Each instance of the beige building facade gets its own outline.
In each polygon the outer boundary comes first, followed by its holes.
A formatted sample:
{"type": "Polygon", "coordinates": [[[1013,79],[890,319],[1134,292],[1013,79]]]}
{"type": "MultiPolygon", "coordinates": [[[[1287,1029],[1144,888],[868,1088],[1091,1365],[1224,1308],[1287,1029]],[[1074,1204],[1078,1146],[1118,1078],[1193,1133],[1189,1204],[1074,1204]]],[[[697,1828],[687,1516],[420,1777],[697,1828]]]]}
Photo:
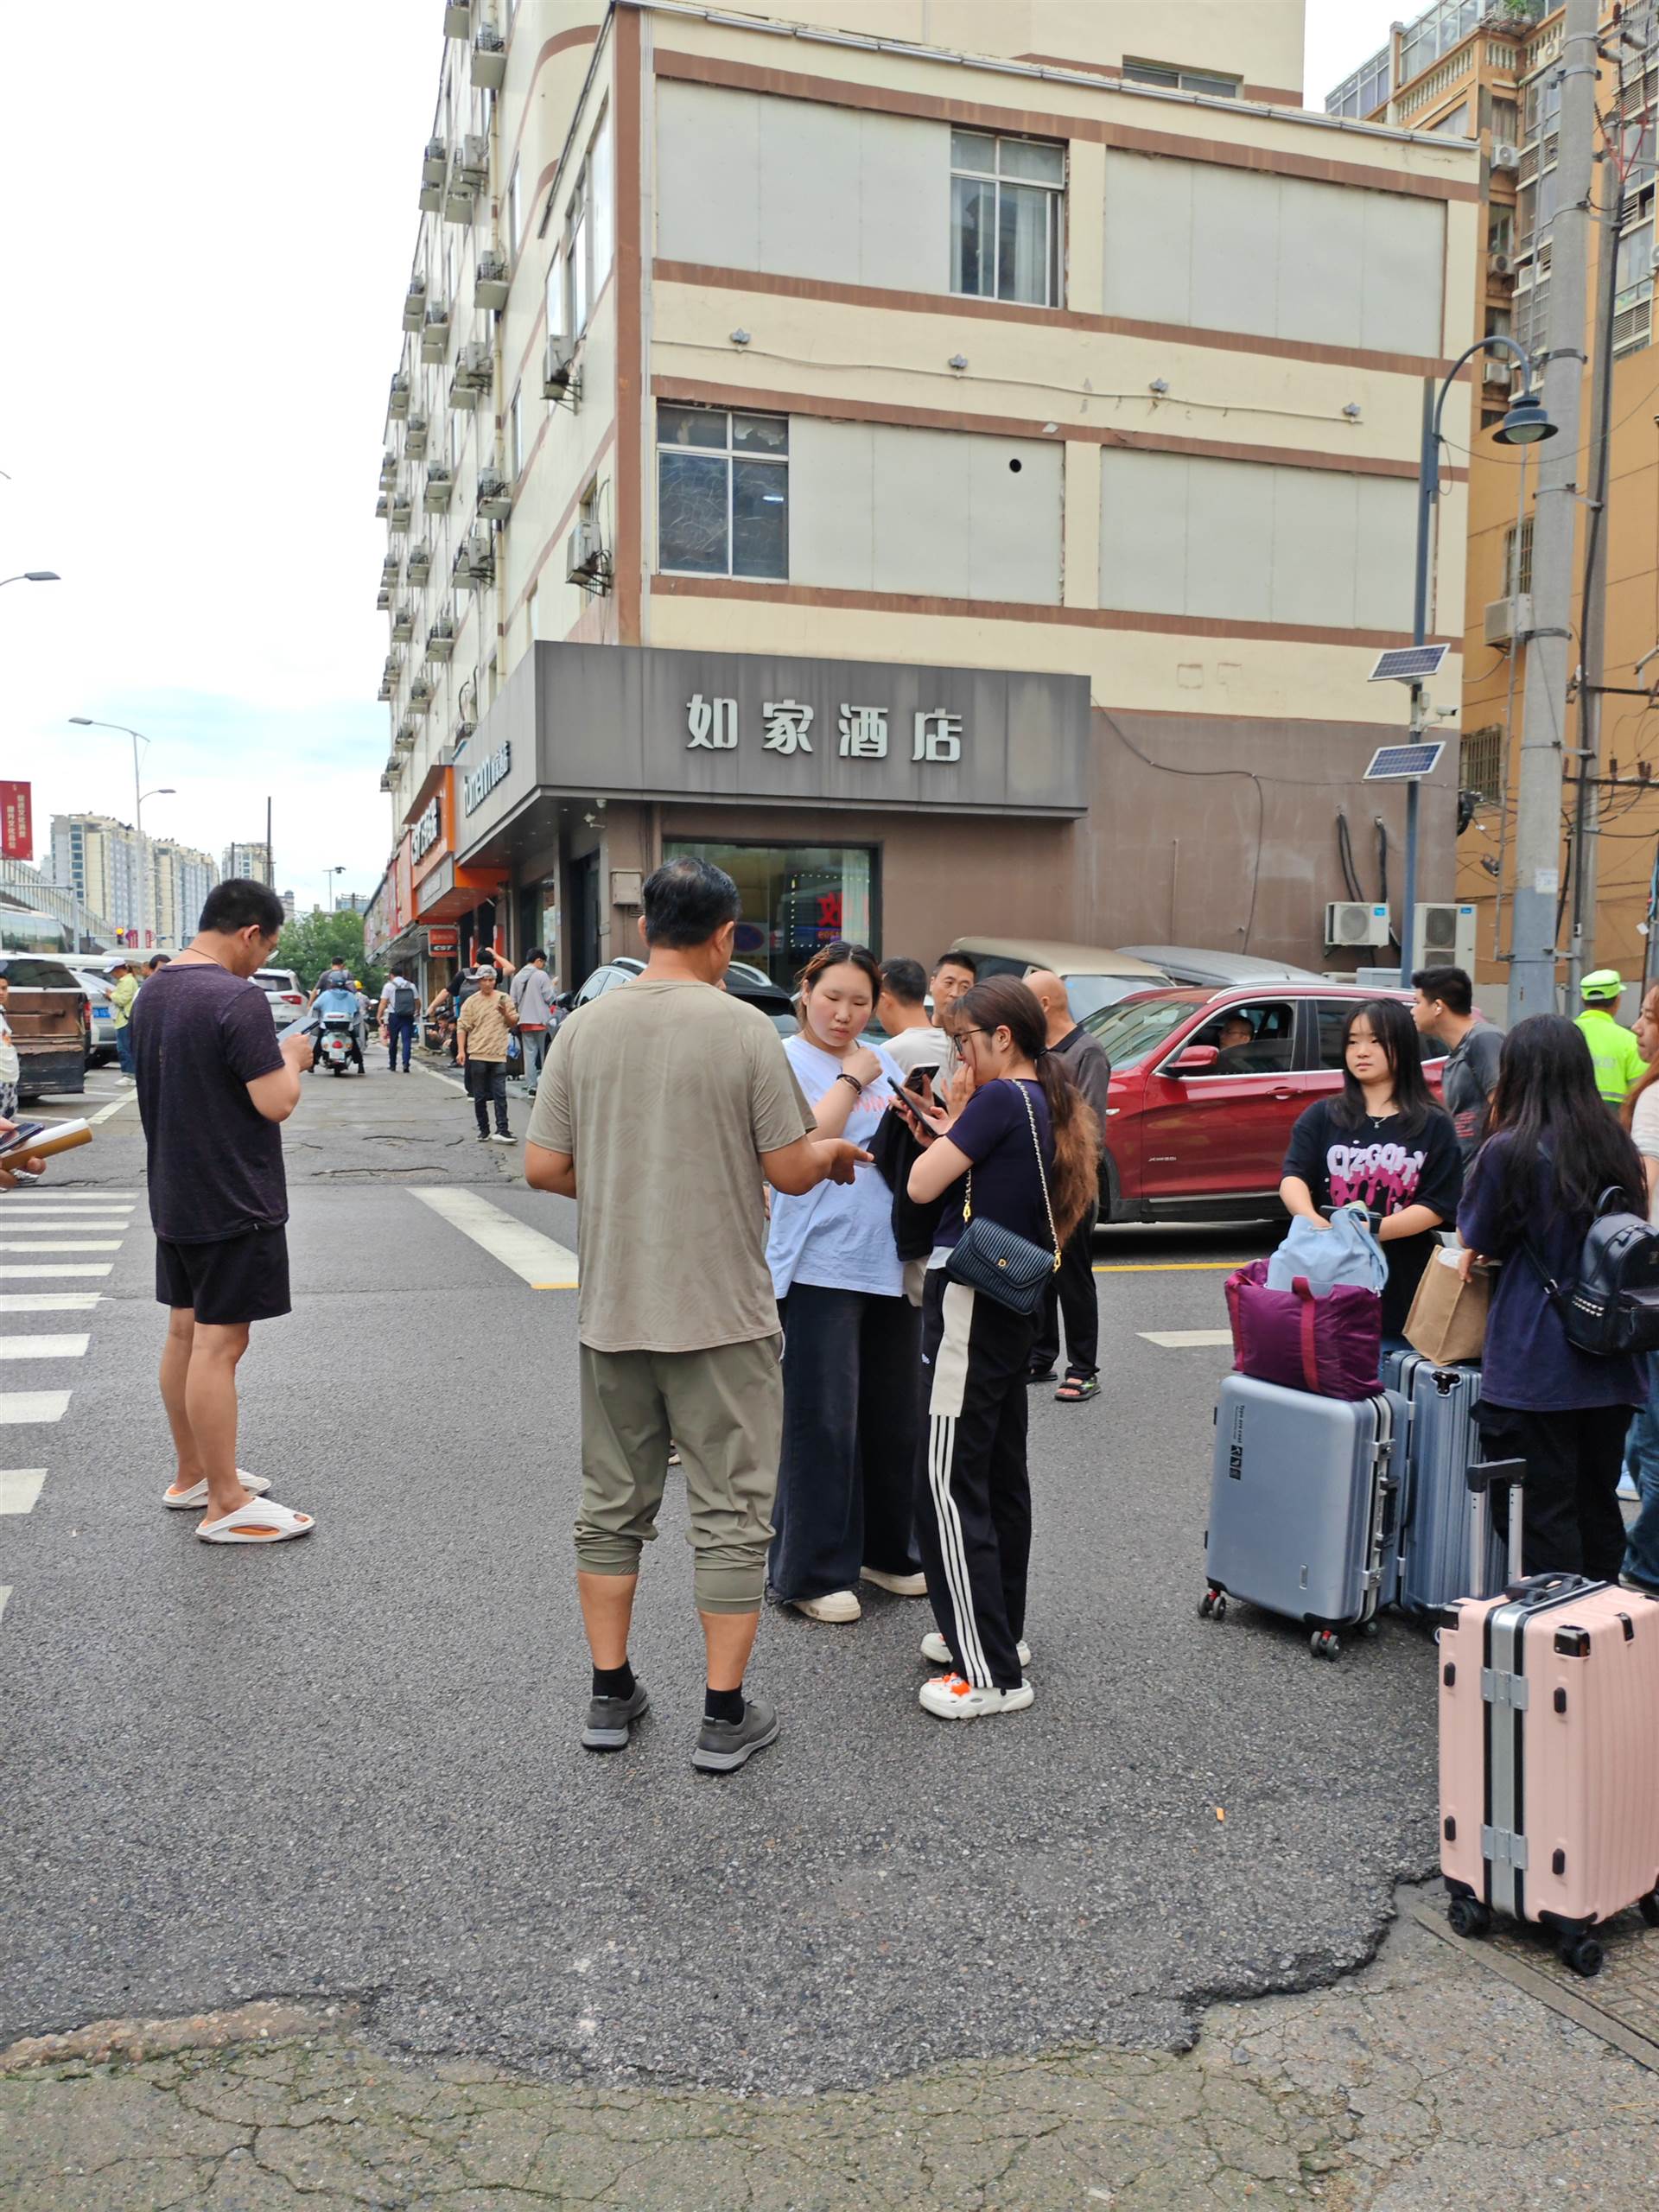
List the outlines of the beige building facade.
{"type": "MultiPolygon", "coordinates": [[[[750,18],[664,0],[522,0],[510,20],[453,8],[383,472],[393,853],[371,923],[375,941],[452,958],[493,936],[516,953],[548,939],[566,981],[632,944],[640,873],[686,848],[718,855],[743,886],[747,955],[785,977],[827,931],[926,957],[968,929],[1116,943],[1174,940],[1325,965],[1325,904],[1350,895],[1338,858],[1338,815],[1370,852],[1375,817],[1398,839],[1398,804],[1358,779],[1405,717],[1404,692],[1366,681],[1379,650],[1409,638],[1421,384],[1470,342],[1484,231],[1471,145],[1300,111],[1301,6],[1266,0],[1169,9],[1110,0],[852,0],[750,18]]],[[[1446,481],[1433,631],[1460,651],[1464,486],[1446,481]]],[[[1450,806],[1429,807],[1422,889],[1450,895],[1450,806]]],[[[1467,444],[1468,395],[1457,391],[1447,421],[1467,444]]]]}
{"type": "Polygon", "coordinates": [[[118,932],[145,931],[152,945],[168,950],[188,944],[194,935],[202,904],[219,875],[211,855],[169,839],[143,836],[143,848],[149,878],[147,903],[141,920],[139,894],[142,864],[138,836],[132,827],[102,815],[86,813],[54,817],[51,824],[52,864],[55,882],[76,893],[87,910],[103,916],[118,932]]]}

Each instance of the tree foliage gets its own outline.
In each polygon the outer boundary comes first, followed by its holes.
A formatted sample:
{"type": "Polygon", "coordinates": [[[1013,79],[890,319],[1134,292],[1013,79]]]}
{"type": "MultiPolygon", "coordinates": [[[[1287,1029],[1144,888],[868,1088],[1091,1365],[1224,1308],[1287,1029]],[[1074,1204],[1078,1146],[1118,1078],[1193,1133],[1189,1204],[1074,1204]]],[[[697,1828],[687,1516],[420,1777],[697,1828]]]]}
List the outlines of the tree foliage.
{"type": "Polygon", "coordinates": [[[385,979],[385,969],[366,961],[364,950],[364,920],[362,915],[347,910],[333,912],[316,912],[298,918],[283,929],[273,964],[294,969],[308,993],[338,956],[351,973],[359,980],[372,1000],[377,998],[385,979]]]}

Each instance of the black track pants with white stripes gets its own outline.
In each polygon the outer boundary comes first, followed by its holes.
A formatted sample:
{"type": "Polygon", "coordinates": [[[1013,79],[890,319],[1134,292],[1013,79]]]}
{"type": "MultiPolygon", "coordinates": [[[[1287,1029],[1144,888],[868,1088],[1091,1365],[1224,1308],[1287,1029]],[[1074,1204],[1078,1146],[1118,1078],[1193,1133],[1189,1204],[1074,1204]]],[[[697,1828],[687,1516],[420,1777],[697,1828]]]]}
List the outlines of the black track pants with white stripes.
{"type": "Polygon", "coordinates": [[[977,1688],[1015,1688],[1023,1678],[1016,1648],[1024,1629],[1032,1512],[1027,1459],[1027,1389],[1025,1377],[1040,1316],[1022,1316],[934,1270],[927,1274],[923,1316],[923,1356],[928,1411],[918,1460],[916,1531],[936,1621],[962,1675],[977,1688]]]}

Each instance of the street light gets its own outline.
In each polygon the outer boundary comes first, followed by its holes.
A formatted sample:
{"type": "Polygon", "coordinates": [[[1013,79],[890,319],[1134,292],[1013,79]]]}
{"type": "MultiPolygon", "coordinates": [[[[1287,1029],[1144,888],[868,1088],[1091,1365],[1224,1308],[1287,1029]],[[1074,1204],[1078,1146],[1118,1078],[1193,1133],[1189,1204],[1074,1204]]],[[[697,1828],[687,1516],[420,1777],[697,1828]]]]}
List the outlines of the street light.
{"type": "MultiPolygon", "coordinates": [[[[1513,355],[1519,365],[1522,390],[1512,401],[1493,438],[1497,443],[1529,447],[1556,435],[1558,427],[1550,418],[1535,389],[1534,365],[1525,347],[1506,334],[1492,333],[1477,340],[1453,363],[1437,389],[1433,377],[1424,381],[1413,629],[1414,645],[1424,645],[1427,625],[1433,508],[1440,492],[1439,450],[1441,442],[1441,421],[1446,397],[1465,365],[1484,350],[1499,350],[1513,355]]],[[[1408,814],[1401,941],[1402,987],[1409,984],[1415,905],[1417,783],[1408,785],[1408,814]]],[[[1410,710],[1412,741],[1422,741],[1424,687],[1421,677],[1412,683],[1410,710]]]]}
{"type": "Polygon", "coordinates": [[[46,571],[21,572],[3,579],[0,579],[0,586],[16,581],[27,581],[32,582],[41,582],[62,581],[57,572],[46,571]]]}
{"type": "Polygon", "coordinates": [[[326,868],[322,871],[329,881],[328,903],[328,910],[332,914],[335,910],[334,879],[340,874],[347,872],[346,866],[342,866],[326,868]]]}
{"type": "MultiPolygon", "coordinates": [[[[141,789],[139,743],[149,744],[149,739],[132,728],[85,717],[69,717],[72,725],[108,729],[129,735],[133,740],[135,798],[135,834],[137,838],[139,882],[137,927],[140,950],[147,932],[146,913],[148,883],[148,868],[145,862],[142,824],[143,792],[141,789]]],[[[171,795],[173,786],[153,791],[148,796],[171,795]]]]}

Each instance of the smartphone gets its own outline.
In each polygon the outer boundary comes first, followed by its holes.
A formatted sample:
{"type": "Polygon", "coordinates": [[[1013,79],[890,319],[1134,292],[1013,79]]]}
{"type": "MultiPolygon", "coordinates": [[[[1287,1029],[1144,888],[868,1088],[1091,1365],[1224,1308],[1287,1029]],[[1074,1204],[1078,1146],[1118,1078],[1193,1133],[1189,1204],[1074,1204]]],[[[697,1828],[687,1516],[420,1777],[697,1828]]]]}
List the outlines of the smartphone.
{"type": "Polygon", "coordinates": [[[85,1120],[74,1120],[54,1125],[20,1123],[17,1133],[0,1147],[0,1162],[17,1154],[26,1157],[47,1159],[92,1141],[92,1130],[85,1120]]]}
{"type": "Polygon", "coordinates": [[[12,1135],[0,1139],[0,1156],[13,1151],[28,1151],[33,1141],[41,1135],[47,1125],[41,1122],[24,1121],[17,1123],[12,1135]]]}

